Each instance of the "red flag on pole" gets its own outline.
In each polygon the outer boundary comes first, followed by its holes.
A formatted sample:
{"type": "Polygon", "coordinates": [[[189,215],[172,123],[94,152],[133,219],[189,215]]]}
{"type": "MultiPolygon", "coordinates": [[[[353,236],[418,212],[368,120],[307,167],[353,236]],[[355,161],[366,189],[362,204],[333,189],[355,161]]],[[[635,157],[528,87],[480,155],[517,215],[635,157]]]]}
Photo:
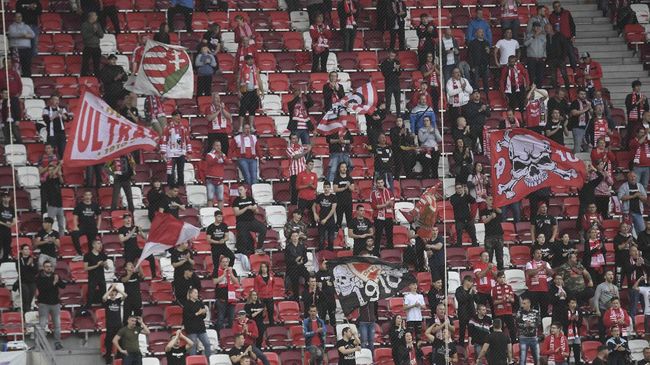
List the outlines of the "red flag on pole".
{"type": "Polygon", "coordinates": [[[194,238],[199,235],[200,229],[188,223],[186,223],[167,213],[156,213],[151,225],[146,244],[136,265],[139,266],[142,261],[151,255],[162,253],[168,249],[194,238]]]}
{"type": "Polygon", "coordinates": [[[527,129],[521,128],[506,130],[494,130],[489,133],[489,154],[493,169],[491,174],[492,186],[495,207],[501,207],[521,200],[529,194],[546,187],[559,186],[569,186],[581,188],[586,180],[587,174],[584,162],[575,156],[570,149],[527,129]]]}

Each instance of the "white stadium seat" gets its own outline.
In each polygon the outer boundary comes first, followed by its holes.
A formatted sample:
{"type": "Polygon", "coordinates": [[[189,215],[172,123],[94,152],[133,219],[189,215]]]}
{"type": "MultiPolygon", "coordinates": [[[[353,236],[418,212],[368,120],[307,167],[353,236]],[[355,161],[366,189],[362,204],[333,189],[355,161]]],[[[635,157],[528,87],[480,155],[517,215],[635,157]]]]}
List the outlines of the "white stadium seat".
{"type": "Polygon", "coordinates": [[[267,115],[278,115],[282,114],[282,103],[280,95],[265,95],[262,99],[262,108],[267,115]]]}
{"type": "Polygon", "coordinates": [[[148,210],[146,209],[136,209],[133,214],[134,216],[134,223],[138,226],[144,230],[149,230],[151,223],[148,217],[148,210]]]}
{"type": "Polygon", "coordinates": [[[360,352],[355,352],[355,356],[356,364],[359,365],[368,365],[373,364],[373,357],[372,353],[370,349],[362,348],[360,352]]]}
{"type": "Polygon", "coordinates": [[[22,77],[24,78],[21,78],[23,86],[21,96],[21,98],[25,99],[33,97],[35,95],[34,88],[34,84],[32,79],[27,77],[22,77]]]}
{"type": "Polygon", "coordinates": [[[189,204],[195,207],[203,207],[208,205],[207,196],[207,190],[206,186],[202,185],[186,185],[186,193],[189,204]]]}
{"type": "Polygon", "coordinates": [[[271,184],[262,183],[252,184],[252,196],[256,203],[260,205],[268,205],[273,204],[274,201],[273,196],[273,192],[271,184]]]}
{"type": "Polygon", "coordinates": [[[230,358],[227,354],[212,354],[209,359],[209,364],[212,365],[232,365],[230,358]]]}
{"type": "Polygon", "coordinates": [[[184,183],[187,184],[191,184],[195,182],[196,182],[195,175],[194,165],[191,163],[187,163],[187,161],[184,165],[184,183]]]}
{"type": "Polygon", "coordinates": [[[214,223],[214,212],[218,210],[218,208],[210,207],[204,207],[206,208],[201,208],[199,211],[200,218],[202,227],[206,227],[213,223],[214,223]]]}
{"type": "MultiPolygon", "coordinates": [[[[140,187],[134,186],[131,187],[131,188],[133,204],[136,209],[142,208],[144,207],[142,191],[140,187]]],[[[127,207],[127,203],[126,196],[123,190],[121,190],[121,195],[123,207],[127,207]]]]}
{"type": "Polygon", "coordinates": [[[28,119],[36,121],[42,121],[42,112],[46,105],[44,100],[40,99],[27,99],[24,101],[24,105],[26,116],[28,119]]]}
{"type": "Polygon", "coordinates": [[[631,10],[633,10],[636,16],[636,18],[639,24],[646,24],[650,22],[650,13],[649,8],[647,4],[631,4],[630,6],[631,10]]]}
{"type": "Polygon", "coordinates": [[[510,269],[505,271],[505,276],[507,284],[511,285],[513,290],[519,295],[527,289],[524,271],[519,269],[510,269]]]}
{"type": "Polygon", "coordinates": [[[289,117],[287,116],[273,116],[273,119],[275,124],[276,130],[280,135],[285,136],[289,136],[290,133],[287,128],[288,126],[289,121],[289,117]]]}
{"type": "Polygon", "coordinates": [[[278,228],[282,227],[286,224],[287,220],[287,212],[285,206],[265,206],[267,224],[274,228],[278,228]]]}
{"type": "Polygon", "coordinates": [[[33,188],[40,187],[40,175],[37,167],[33,166],[23,166],[21,167],[17,167],[16,170],[17,179],[21,187],[26,188],[33,188]]]}
{"type": "Polygon", "coordinates": [[[100,45],[101,53],[104,55],[108,55],[117,53],[117,48],[116,39],[115,35],[111,34],[104,34],[104,35],[100,40],[100,45]]]}
{"type": "Polygon", "coordinates": [[[11,164],[19,166],[27,165],[27,155],[26,146],[22,144],[9,144],[5,146],[5,158],[7,163],[11,165],[11,164]]]}
{"type": "Polygon", "coordinates": [[[292,11],[290,14],[291,25],[295,30],[300,31],[305,31],[309,29],[310,25],[309,16],[306,11],[292,11]]]}
{"type": "Polygon", "coordinates": [[[628,344],[631,353],[631,357],[633,361],[638,361],[643,359],[643,349],[649,346],[649,342],[643,339],[636,339],[634,340],[630,340],[628,344]]]}
{"type": "Polygon", "coordinates": [[[396,202],[395,205],[395,209],[396,223],[401,224],[409,224],[409,223],[400,210],[407,210],[405,211],[411,210],[414,208],[414,204],[411,202],[396,202]]]}
{"type": "Polygon", "coordinates": [[[460,273],[459,273],[455,271],[448,271],[447,275],[448,289],[448,293],[450,294],[454,294],[457,288],[461,286],[461,282],[460,273]]]}

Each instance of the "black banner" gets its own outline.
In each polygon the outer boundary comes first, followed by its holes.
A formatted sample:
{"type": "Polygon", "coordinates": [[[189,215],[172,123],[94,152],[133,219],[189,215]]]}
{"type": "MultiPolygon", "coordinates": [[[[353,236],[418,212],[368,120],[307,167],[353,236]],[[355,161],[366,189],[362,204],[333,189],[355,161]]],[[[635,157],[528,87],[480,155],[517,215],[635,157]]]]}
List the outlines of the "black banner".
{"type": "Polygon", "coordinates": [[[409,273],[407,268],[398,264],[394,264],[372,257],[360,257],[346,257],[327,261],[327,267],[332,275],[335,289],[345,315],[366,304],[371,301],[375,302],[379,300],[395,296],[410,283],[416,281],[413,275],[409,273]]]}

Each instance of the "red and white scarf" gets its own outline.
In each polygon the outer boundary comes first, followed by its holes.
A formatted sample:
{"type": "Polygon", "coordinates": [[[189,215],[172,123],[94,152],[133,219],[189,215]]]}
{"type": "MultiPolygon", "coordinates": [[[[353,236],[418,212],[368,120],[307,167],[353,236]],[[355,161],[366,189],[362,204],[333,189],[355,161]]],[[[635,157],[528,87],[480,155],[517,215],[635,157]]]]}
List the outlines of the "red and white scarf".
{"type": "Polygon", "coordinates": [[[598,239],[592,240],[590,239],[588,243],[591,253],[592,251],[591,258],[591,267],[598,269],[602,269],[602,267],[605,263],[604,256],[601,249],[601,241],[598,239]]]}
{"type": "Polygon", "coordinates": [[[572,340],[580,336],[579,329],[580,331],[580,326],[577,322],[577,321],[570,319],[574,316],[578,317],[578,314],[577,309],[573,311],[572,312],[569,308],[567,315],[568,322],[567,331],[567,336],[569,340],[572,340]]]}
{"type": "Polygon", "coordinates": [[[249,40],[249,44],[255,44],[255,39],[253,35],[253,31],[249,24],[245,22],[244,21],[243,25],[238,26],[235,30],[238,34],[240,38],[247,37],[249,40]]]}
{"type": "Polygon", "coordinates": [[[236,136],[235,137],[235,141],[239,149],[240,156],[243,158],[253,158],[257,157],[256,154],[256,149],[257,137],[253,135],[247,135],[241,134],[236,136]]]}
{"type": "Polygon", "coordinates": [[[506,79],[506,88],[505,86],[506,93],[516,92],[520,92],[521,81],[521,77],[519,68],[515,65],[511,67],[508,67],[509,71],[509,75],[506,79]]]}
{"type": "Polygon", "coordinates": [[[318,34],[318,36],[313,43],[313,47],[317,53],[322,53],[325,49],[329,48],[329,40],[325,37],[325,33],[329,28],[327,24],[323,24],[319,25],[315,24],[311,26],[311,29],[316,31],[318,34]]]}
{"type": "MultiPolygon", "coordinates": [[[[620,321],[625,321],[626,315],[626,311],[622,308],[617,309],[611,308],[607,311],[609,311],[609,318],[612,323],[617,323],[620,321]]],[[[624,325],[615,324],[618,328],[619,326],[621,336],[627,336],[627,327],[624,325]]]]}
{"type": "Polygon", "coordinates": [[[214,119],[211,120],[211,132],[231,133],[231,129],[226,118],[223,113],[223,110],[221,109],[217,111],[215,106],[212,103],[210,106],[210,114],[218,113],[217,114],[214,119]]]}
{"type": "Polygon", "coordinates": [[[639,102],[641,94],[634,92],[631,95],[631,103],[633,106],[629,113],[628,118],[628,120],[632,121],[636,121],[640,119],[641,113],[640,114],[641,105],[635,105],[639,102]]]}
{"type": "Polygon", "coordinates": [[[258,89],[259,85],[258,86],[257,69],[254,64],[250,66],[248,64],[244,63],[241,70],[241,85],[248,87],[248,84],[252,82],[254,89],[258,89]]]}
{"type": "MultiPolygon", "coordinates": [[[[578,116],[578,126],[581,127],[585,127],[587,123],[587,114],[589,113],[583,113],[578,116]]],[[[579,107],[580,110],[585,109],[583,108],[587,105],[587,101],[584,101],[580,99],[577,99],[577,100],[579,107]]]]}
{"type": "Polygon", "coordinates": [[[355,27],[356,27],[357,24],[355,19],[354,14],[356,11],[355,6],[352,0],[344,0],[344,10],[346,14],[350,14],[345,19],[347,29],[351,29],[355,27]]]}
{"type": "MultiPolygon", "coordinates": [[[[457,93],[457,94],[453,96],[452,106],[460,106],[460,93],[457,93]]],[[[451,78],[452,84],[453,89],[456,90],[460,88],[460,80],[456,80],[455,78],[451,78]]]]}
{"type": "Polygon", "coordinates": [[[609,141],[609,137],[607,134],[608,124],[605,118],[602,117],[600,118],[595,117],[594,122],[594,141],[598,141],[601,137],[605,138],[605,141],[609,141]]]}
{"type": "Polygon", "coordinates": [[[373,204],[376,217],[376,219],[383,220],[388,219],[392,219],[394,215],[393,209],[392,207],[376,208],[377,205],[381,205],[385,204],[393,199],[392,195],[389,189],[385,188],[380,190],[376,190],[372,192],[371,200],[373,204]]]}
{"type": "Polygon", "coordinates": [[[549,336],[549,350],[550,354],[548,360],[554,363],[563,362],[565,359],[563,353],[568,352],[568,347],[567,338],[561,334],[553,335],[549,336]],[[561,349],[560,353],[555,352],[557,348],[561,349]]]}
{"type": "Polygon", "coordinates": [[[438,87],[439,85],[438,76],[433,63],[426,63],[425,65],[427,72],[432,71],[433,71],[429,76],[429,84],[433,87],[438,87]]]}
{"type": "Polygon", "coordinates": [[[293,118],[297,123],[297,130],[307,130],[307,121],[309,121],[309,115],[305,106],[304,101],[302,97],[300,97],[299,101],[295,104],[293,112],[293,118]]]}
{"type": "Polygon", "coordinates": [[[647,159],[650,159],[650,143],[647,142],[649,141],[646,141],[636,149],[633,162],[636,164],[640,163],[642,148],[644,154],[647,159]]]}

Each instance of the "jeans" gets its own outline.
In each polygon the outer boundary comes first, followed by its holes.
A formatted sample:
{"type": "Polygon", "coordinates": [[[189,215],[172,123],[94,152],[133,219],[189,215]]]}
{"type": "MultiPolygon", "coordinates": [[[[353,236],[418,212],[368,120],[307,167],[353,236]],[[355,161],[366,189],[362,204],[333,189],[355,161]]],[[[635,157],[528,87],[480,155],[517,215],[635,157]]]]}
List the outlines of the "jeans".
{"type": "Polygon", "coordinates": [[[168,185],[175,185],[173,184],[183,185],[185,184],[184,177],[184,170],[185,160],[186,160],[185,156],[177,156],[179,157],[174,157],[167,160],[166,164],[166,168],[167,180],[168,185]],[[175,180],[174,176],[174,170],[175,170],[177,177],[175,180]]]}
{"type": "Polygon", "coordinates": [[[443,85],[446,85],[446,81],[451,77],[451,74],[454,68],[458,67],[457,66],[456,64],[449,64],[451,65],[447,65],[443,66],[442,70],[443,76],[443,85]]]}
{"type": "Polygon", "coordinates": [[[523,336],[519,338],[520,342],[520,362],[519,360],[520,365],[526,365],[527,352],[530,347],[533,358],[534,363],[538,365],[539,357],[539,345],[537,337],[523,337],[523,336]]]}
{"type": "Polygon", "coordinates": [[[479,90],[479,77],[482,81],[483,87],[483,92],[487,95],[489,88],[489,65],[479,65],[471,69],[471,84],[474,90],[479,90]]]}
{"type": "Polygon", "coordinates": [[[79,230],[71,232],[71,236],[75,249],[79,255],[83,255],[80,244],[80,238],[85,235],[87,239],[88,249],[89,253],[92,249],[92,241],[96,238],[98,234],[97,227],[79,227],[79,230]]]}
{"type": "Polygon", "coordinates": [[[93,176],[96,183],[94,185],[98,190],[101,185],[103,181],[102,175],[102,171],[104,166],[103,164],[96,164],[98,165],[87,166],[85,172],[85,187],[93,187],[93,176]]]}
{"type": "Polygon", "coordinates": [[[641,232],[645,230],[645,223],[642,214],[629,212],[629,214],[633,224],[634,231],[635,231],[637,235],[641,232]]]}
{"type": "Polygon", "coordinates": [[[329,52],[330,51],[326,48],[320,53],[312,52],[312,69],[311,67],[312,72],[327,72],[327,63],[329,52]]]}
{"type": "Polygon", "coordinates": [[[574,127],[572,130],[573,139],[574,143],[573,150],[574,154],[576,154],[582,152],[582,145],[585,135],[585,128],[578,127],[574,127]]]}
{"type": "Polygon", "coordinates": [[[359,322],[359,332],[361,344],[360,344],[362,348],[370,349],[371,352],[374,351],[375,326],[375,322],[359,322]]]}
{"type": "Polygon", "coordinates": [[[327,250],[333,251],[333,243],[336,238],[338,231],[336,224],[330,224],[320,225],[320,223],[318,227],[319,235],[319,250],[323,250],[326,243],[327,243],[327,250]]]}
{"type": "Polygon", "coordinates": [[[208,204],[212,204],[216,195],[217,201],[222,202],[224,198],[224,184],[215,184],[213,180],[209,179],[206,179],[206,183],[207,195],[208,204]]]}
{"type": "Polygon", "coordinates": [[[309,131],[307,130],[295,130],[294,132],[303,145],[310,144],[310,138],[309,131]]]}
{"type": "Polygon", "coordinates": [[[518,223],[521,219],[521,202],[515,202],[513,203],[502,207],[502,217],[507,217],[507,212],[512,211],[513,218],[515,223],[518,223]]]}
{"type": "Polygon", "coordinates": [[[342,34],[343,42],[343,51],[345,52],[349,52],[353,51],[355,37],[356,35],[356,28],[345,28],[341,30],[342,34]]]}
{"type": "Polygon", "coordinates": [[[533,58],[529,57],[528,59],[527,66],[530,79],[535,83],[537,87],[541,87],[543,80],[544,73],[545,67],[545,63],[543,59],[539,58],[533,58]]]}
{"type": "Polygon", "coordinates": [[[263,365],[270,365],[270,364],[267,357],[266,356],[261,350],[261,349],[254,345],[250,346],[252,347],[253,352],[260,361],[262,361],[263,365]]]}
{"type": "Polygon", "coordinates": [[[51,304],[39,303],[38,305],[39,321],[39,325],[43,330],[47,329],[49,316],[51,315],[53,323],[54,329],[54,336],[56,343],[60,343],[61,339],[60,307],[60,304],[51,304]]]}
{"type": "Polygon", "coordinates": [[[244,181],[249,185],[252,185],[258,182],[258,162],[256,158],[249,159],[247,158],[239,158],[237,161],[238,166],[244,177],[244,181]]]}
{"type": "Polygon", "coordinates": [[[323,363],[323,354],[324,352],[322,347],[311,345],[310,345],[306,347],[306,349],[310,355],[310,360],[309,365],[322,365],[323,363]]]}
{"type": "Polygon", "coordinates": [[[231,329],[234,317],[234,306],[226,300],[218,299],[215,301],[217,312],[217,319],[216,326],[218,331],[226,327],[231,329]]]}
{"type": "Polygon", "coordinates": [[[637,174],[638,178],[637,182],[641,183],[644,188],[647,188],[649,180],[650,180],[650,167],[634,167],[633,171],[637,174]]]}
{"type": "Polygon", "coordinates": [[[330,155],[329,169],[328,176],[328,181],[333,182],[335,176],[338,170],[338,165],[342,162],[346,162],[348,169],[348,173],[349,175],[354,167],[351,162],[349,153],[343,152],[335,152],[330,155]]]}
{"type": "Polygon", "coordinates": [[[58,228],[58,232],[62,235],[64,234],[65,230],[65,222],[64,211],[62,207],[59,207],[47,206],[47,213],[48,217],[52,218],[56,218],[58,228]]]}
{"type": "MultiPolygon", "coordinates": [[[[630,307],[629,313],[632,320],[633,322],[637,312],[637,310],[638,304],[640,300],[640,293],[638,289],[628,288],[629,293],[630,307]]],[[[644,304],[643,300],[641,303],[644,304]]]]}
{"type": "Polygon", "coordinates": [[[131,182],[130,179],[122,180],[118,177],[114,182],[112,194],[112,198],[111,209],[116,211],[118,204],[119,199],[120,201],[120,191],[123,189],[127,200],[128,211],[133,212],[134,208],[131,186],[131,182]]]}
{"type": "Polygon", "coordinates": [[[128,353],[123,359],[122,365],[142,365],[142,354],[140,353],[128,353]]]}
{"type": "Polygon", "coordinates": [[[570,85],[564,57],[561,59],[547,59],[547,64],[549,67],[549,71],[551,75],[553,88],[558,86],[557,73],[558,68],[562,77],[564,81],[564,86],[568,89],[570,85]]]}
{"type": "Polygon", "coordinates": [[[188,338],[195,344],[190,351],[190,355],[196,355],[198,348],[198,343],[197,339],[200,340],[203,345],[204,349],[203,355],[209,358],[211,354],[211,350],[210,341],[208,337],[206,332],[201,333],[189,333],[188,338]]]}

